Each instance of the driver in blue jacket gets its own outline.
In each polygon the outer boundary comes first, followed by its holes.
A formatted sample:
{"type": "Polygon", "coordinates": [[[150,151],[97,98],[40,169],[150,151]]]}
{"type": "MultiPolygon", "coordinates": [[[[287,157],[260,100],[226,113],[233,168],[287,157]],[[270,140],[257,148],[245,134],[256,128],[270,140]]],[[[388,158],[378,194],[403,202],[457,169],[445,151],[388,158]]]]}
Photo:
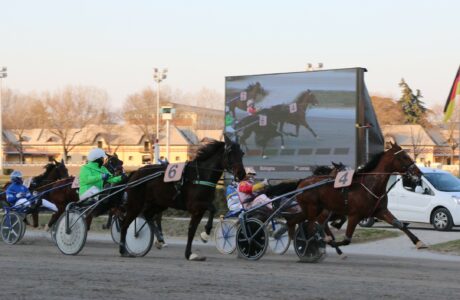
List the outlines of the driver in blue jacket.
{"type": "MultiPolygon", "coordinates": [[[[7,187],[6,194],[6,198],[8,203],[12,206],[17,206],[22,205],[25,207],[29,207],[33,204],[31,201],[32,195],[27,187],[23,185],[23,180],[21,171],[15,170],[10,174],[11,184],[7,187]]],[[[55,204],[52,203],[45,199],[41,199],[41,206],[53,211],[57,212],[58,210],[55,204]]]]}

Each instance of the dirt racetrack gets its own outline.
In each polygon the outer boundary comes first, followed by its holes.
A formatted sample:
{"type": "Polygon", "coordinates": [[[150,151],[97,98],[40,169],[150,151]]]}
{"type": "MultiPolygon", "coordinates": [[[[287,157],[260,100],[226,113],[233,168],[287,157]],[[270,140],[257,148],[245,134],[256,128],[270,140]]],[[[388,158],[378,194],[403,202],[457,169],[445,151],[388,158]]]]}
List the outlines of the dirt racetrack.
{"type": "Polygon", "coordinates": [[[173,244],[162,250],[153,249],[145,258],[119,258],[115,245],[107,241],[89,241],[79,256],[64,256],[48,238],[26,236],[20,244],[12,246],[0,242],[0,265],[2,277],[0,283],[1,299],[252,299],[438,299],[456,299],[460,293],[460,264],[451,262],[420,259],[408,259],[360,255],[350,255],[347,260],[341,260],[335,255],[330,255],[320,264],[300,264],[292,250],[283,256],[267,254],[259,261],[251,262],[238,258],[234,255],[226,256],[219,254],[215,248],[196,242],[196,249],[208,258],[206,262],[188,262],[183,257],[184,245],[173,244]]]}

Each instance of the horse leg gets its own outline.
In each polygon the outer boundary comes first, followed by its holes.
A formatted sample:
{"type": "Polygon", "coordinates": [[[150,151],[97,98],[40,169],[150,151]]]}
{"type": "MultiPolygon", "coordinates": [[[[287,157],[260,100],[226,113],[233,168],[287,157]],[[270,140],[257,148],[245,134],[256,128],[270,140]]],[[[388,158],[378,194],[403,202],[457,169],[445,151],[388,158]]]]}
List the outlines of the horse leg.
{"type": "Polygon", "coordinates": [[[205,231],[203,232],[201,232],[200,237],[203,243],[207,243],[209,239],[210,235],[213,225],[213,221],[216,211],[217,211],[213,203],[211,202],[208,207],[209,217],[208,215],[208,220],[205,226],[205,231]]]}
{"type": "Polygon", "coordinates": [[[86,221],[87,229],[88,232],[90,229],[90,227],[92,223],[92,220],[93,216],[91,212],[90,214],[85,217],[86,221]]]}
{"type": "MultiPolygon", "coordinates": [[[[308,124],[305,119],[305,122],[299,125],[302,125],[308,130],[312,133],[315,138],[318,138],[318,136],[314,131],[308,124]]],[[[298,131],[299,127],[297,127],[297,133],[298,135],[298,131]]],[[[297,126],[299,126],[298,124],[297,126]]]]}
{"type": "Polygon", "coordinates": [[[348,223],[346,231],[345,237],[342,241],[338,242],[333,241],[331,242],[334,246],[345,246],[350,244],[352,239],[353,234],[359,222],[362,218],[360,216],[356,215],[350,215],[348,219],[348,223]]]}
{"type": "Polygon", "coordinates": [[[114,214],[112,209],[110,209],[108,213],[108,216],[106,224],[103,224],[102,227],[104,229],[109,229],[111,225],[113,217],[113,213],[114,214]]]}
{"type": "Polygon", "coordinates": [[[58,207],[58,211],[52,214],[48,223],[47,224],[47,230],[53,226],[61,215],[65,212],[65,207],[59,206],[58,207]]]}
{"type": "Polygon", "coordinates": [[[206,257],[197,255],[197,254],[191,252],[192,243],[198,226],[204,214],[205,210],[201,210],[203,211],[198,211],[192,214],[188,230],[188,236],[187,243],[185,251],[185,257],[187,260],[194,261],[202,261],[206,260],[206,257]]]}
{"type": "Polygon", "coordinates": [[[38,225],[39,219],[39,215],[38,211],[34,211],[33,213],[32,211],[33,227],[36,228],[37,228],[39,224],[38,225]]]}
{"type": "Polygon", "coordinates": [[[136,207],[132,210],[127,212],[125,217],[121,220],[120,229],[120,237],[119,252],[122,257],[134,257],[134,255],[132,255],[127,251],[126,246],[126,236],[128,228],[132,221],[137,217],[141,210],[136,207]]]}
{"type": "Polygon", "coordinates": [[[328,210],[323,210],[321,214],[319,215],[318,219],[318,223],[322,225],[326,234],[325,241],[327,244],[334,248],[339,256],[343,255],[343,253],[340,248],[335,244],[331,242],[335,241],[335,237],[330,229],[329,225],[328,224],[331,214],[328,210]]]}
{"type": "Polygon", "coordinates": [[[421,241],[400,221],[386,208],[379,211],[378,212],[375,216],[380,219],[397,228],[404,232],[410,239],[416,247],[418,249],[427,248],[427,246],[421,241]]]}

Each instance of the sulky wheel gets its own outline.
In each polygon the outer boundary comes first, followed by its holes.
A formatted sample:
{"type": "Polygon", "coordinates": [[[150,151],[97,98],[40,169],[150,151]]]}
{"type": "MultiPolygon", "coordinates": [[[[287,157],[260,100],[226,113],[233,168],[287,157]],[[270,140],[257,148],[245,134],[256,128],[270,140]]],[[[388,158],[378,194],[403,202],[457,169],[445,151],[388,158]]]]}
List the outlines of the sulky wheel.
{"type": "Polygon", "coordinates": [[[120,221],[118,217],[113,217],[111,224],[110,231],[111,229],[111,236],[114,243],[118,245],[120,242],[120,236],[121,238],[120,230],[121,232],[120,225],[120,221]]]}
{"type": "Polygon", "coordinates": [[[140,257],[145,256],[150,250],[152,246],[153,240],[153,231],[151,226],[144,217],[140,216],[131,222],[128,228],[126,236],[126,247],[129,253],[132,255],[140,257]]]}
{"type": "Polygon", "coordinates": [[[236,238],[236,243],[239,255],[249,260],[257,260],[261,258],[267,250],[268,246],[268,233],[263,223],[259,220],[254,218],[250,218],[245,222],[245,226],[241,223],[237,230],[236,238]]]}
{"type": "Polygon", "coordinates": [[[307,231],[307,226],[308,222],[302,222],[298,227],[295,233],[294,242],[294,247],[295,251],[301,262],[314,263],[319,262],[325,258],[326,252],[326,244],[323,239],[324,239],[324,232],[322,228],[319,224],[315,223],[314,230],[314,234],[309,238],[307,231]]]}
{"type": "Polygon", "coordinates": [[[230,254],[234,252],[236,248],[236,234],[237,230],[238,222],[233,221],[229,220],[223,220],[218,223],[214,232],[216,247],[220,253],[225,254],[230,254]]]}
{"type": "Polygon", "coordinates": [[[288,249],[290,245],[291,240],[288,233],[286,222],[278,220],[274,220],[273,223],[268,225],[270,234],[269,241],[269,246],[271,251],[276,254],[281,255],[285,253],[288,249]]]}
{"type": "Polygon", "coordinates": [[[9,212],[4,215],[1,222],[1,235],[4,242],[11,245],[15,244],[20,241],[24,234],[25,230],[25,224],[21,215],[15,212],[9,212]]]}
{"type": "Polygon", "coordinates": [[[83,215],[77,210],[70,210],[68,213],[68,217],[69,231],[66,231],[66,225],[67,213],[62,214],[55,225],[56,229],[55,236],[56,244],[62,253],[68,255],[75,255],[79,253],[85,245],[87,234],[87,229],[84,215],[83,215]]]}

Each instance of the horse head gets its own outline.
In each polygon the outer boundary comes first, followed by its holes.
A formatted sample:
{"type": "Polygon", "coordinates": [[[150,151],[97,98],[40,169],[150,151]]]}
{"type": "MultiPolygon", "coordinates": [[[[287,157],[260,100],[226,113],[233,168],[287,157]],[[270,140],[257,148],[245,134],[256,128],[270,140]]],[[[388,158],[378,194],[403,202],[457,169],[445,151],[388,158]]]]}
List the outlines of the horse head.
{"type": "Polygon", "coordinates": [[[300,94],[296,99],[295,102],[300,105],[307,107],[310,105],[315,106],[319,104],[319,103],[314,93],[310,90],[308,89],[300,94]]]}
{"type": "Polygon", "coordinates": [[[65,165],[64,161],[59,162],[53,159],[53,161],[44,166],[44,173],[33,178],[30,184],[30,188],[34,189],[46,184],[65,178],[69,178],[68,170],[65,165]]]}
{"type": "Polygon", "coordinates": [[[397,143],[391,143],[390,141],[391,148],[385,152],[382,158],[382,163],[388,164],[390,172],[398,172],[411,177],[413,181],[419,181],[422,175],[421,171],[416,165],[413,159],[409,156],[405,150],[400,147],[397,143]]]}
{"type": "Polygon", "coordinates": [[[244,153],[241,149],[239,144],[234,142],[224,134],[225,143],[224,158],[223,160],[224,168],[233,174],[238,180],[242,180],[246,176],[246,172],[243,163],[243,159],[244,153]]]}
{"type": "Polygon", "coordinates": [[[260,83],[261,82],[257,82],[254,84],[250,84],[246,89],[247,95],[247,99],[252,99],[255,101],[257,101],[257,96],[259,95],[262,97],[266,96],[268,94],[266,90],[264,89],[260,83]]]}
{"type": "Polygon", "coordinates": [[[115,152],[113,155],[107,154],[107,158],[108,157],[105,164],[104,165],[108,170],[111,173],[115,175],[118,175],[123,173],[124,172],[123,165],[123,161],[119,159],[117,154],[115,152]]]}

